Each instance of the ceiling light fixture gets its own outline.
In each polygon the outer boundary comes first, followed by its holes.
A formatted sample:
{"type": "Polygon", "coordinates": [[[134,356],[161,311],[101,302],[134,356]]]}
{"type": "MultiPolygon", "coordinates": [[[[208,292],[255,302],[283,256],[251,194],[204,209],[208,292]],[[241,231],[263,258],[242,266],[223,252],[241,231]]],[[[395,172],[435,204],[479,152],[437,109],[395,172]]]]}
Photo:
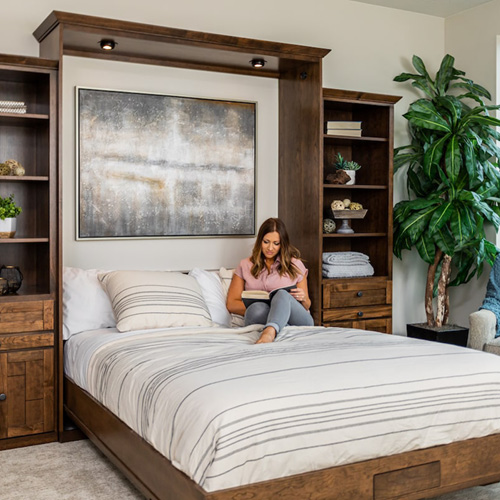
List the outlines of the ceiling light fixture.
{"type": "Polygon", "coordinates": [[[265,65],[267,61],[261,58],[255,58],[250,61],[250,62],[253,68],[263,68],[265,65]]]}
{"type": "Polygon", "coordinates": [[[110,51],[114,49],[117,44],[114,40],[104,39],[99,42],[99,44],[101,49],[106,51],[110,51]]]}

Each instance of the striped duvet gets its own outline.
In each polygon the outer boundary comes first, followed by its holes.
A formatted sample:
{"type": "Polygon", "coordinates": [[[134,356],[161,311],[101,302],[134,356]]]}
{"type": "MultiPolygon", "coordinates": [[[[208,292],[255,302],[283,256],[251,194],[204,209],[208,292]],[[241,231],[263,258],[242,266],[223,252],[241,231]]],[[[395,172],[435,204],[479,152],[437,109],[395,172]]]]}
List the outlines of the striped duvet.
{"type": "Polygon", "coordinates": [[[253,345],[260,332],[253,327],[238,329],[190,328],[120,334],[113,330],[101,330],[74,335],[65,346],[65,373],[103,404],[207,491],[212,491],[333,466],[341,465],[500,432],[500,357],[459,347],[353,329],[286,327],[273,344],[253,345]]]}

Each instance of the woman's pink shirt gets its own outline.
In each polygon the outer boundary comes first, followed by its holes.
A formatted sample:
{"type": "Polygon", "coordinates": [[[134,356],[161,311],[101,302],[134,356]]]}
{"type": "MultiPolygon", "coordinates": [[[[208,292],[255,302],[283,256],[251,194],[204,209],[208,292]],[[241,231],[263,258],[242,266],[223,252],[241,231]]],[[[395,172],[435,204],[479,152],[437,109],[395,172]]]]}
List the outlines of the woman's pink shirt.
{"type": "Polygon", "coordinates": [[[308,271],[300,259],[292,258],[292,262],[301,273],[294,279],[287,275],[280,276],[278,272],[278,265],[279,257],[272,265],[269,273],[265,268],[256,279],[251,273],[252,264],[249,258],[241,260],[234,273],[244,280],[245,284],[244,290],[263,290],[269,292],[275,289],[286,287],[297,284],[307,277],[308,271]]]}

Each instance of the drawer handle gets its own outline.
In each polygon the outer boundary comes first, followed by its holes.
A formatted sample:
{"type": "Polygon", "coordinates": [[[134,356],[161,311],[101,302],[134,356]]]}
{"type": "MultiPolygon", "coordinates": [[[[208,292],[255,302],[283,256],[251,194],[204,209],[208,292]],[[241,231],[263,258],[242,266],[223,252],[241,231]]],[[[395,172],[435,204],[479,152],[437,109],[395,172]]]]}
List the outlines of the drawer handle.
{"type": "Polygon", "coordinates": [[[361,311],[360,310],[357,314],[358,317],[362,317],[363,316],[363,312],[361,311]]]}
{"type": "Polygon", "coordinates": [[[362,297],[363,296],[363,292],[362,291],[358,291],[357,294],[358,297],[362,297]]]}
{"type": "Polygon", "coordinates": [[[6,400],[6,394],[2,393],[1,395],[0,393],[0,401],[2,401],[6,400]]]}

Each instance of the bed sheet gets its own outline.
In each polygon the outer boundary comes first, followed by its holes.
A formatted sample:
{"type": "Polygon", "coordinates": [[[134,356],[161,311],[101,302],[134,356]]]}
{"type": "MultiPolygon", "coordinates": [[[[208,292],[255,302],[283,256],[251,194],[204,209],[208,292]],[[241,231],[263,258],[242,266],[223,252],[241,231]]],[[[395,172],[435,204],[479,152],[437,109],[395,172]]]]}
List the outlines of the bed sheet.
{"type": "Polygon", "coordinates": [[[500,357],[460,347],[361,330],[317,327],[286,327],[273,344],[254,345],[261,328],[248,327],[239,329],[189,328],[123,333],[108,329],[74,335],[65,345],[65,374],[86,390],[207,491],[213,491],[334,466],[342,465],[500,432],[500,357]]]}

